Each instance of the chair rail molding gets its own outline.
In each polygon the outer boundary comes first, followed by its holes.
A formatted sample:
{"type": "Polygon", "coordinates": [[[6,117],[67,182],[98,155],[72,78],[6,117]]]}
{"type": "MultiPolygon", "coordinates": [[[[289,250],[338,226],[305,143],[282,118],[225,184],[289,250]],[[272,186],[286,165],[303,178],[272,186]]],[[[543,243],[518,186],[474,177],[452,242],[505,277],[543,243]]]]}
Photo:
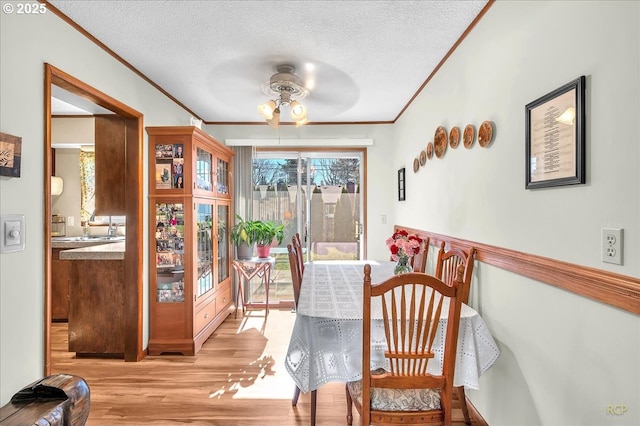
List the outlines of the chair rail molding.
{"type": "Polygon", "coordinates": [[[640,315],[640,279],[595,268],[578,265],[545,257],[480,243],[399,225],[395,225],[394,229],[404,229],[423,238],[430,238],[430,244],[438,246],[442,241],[448,246],[468,250],[473,246],[476,250],[476,260],[574,293],[627,311],[635,314],[640,315]]]}

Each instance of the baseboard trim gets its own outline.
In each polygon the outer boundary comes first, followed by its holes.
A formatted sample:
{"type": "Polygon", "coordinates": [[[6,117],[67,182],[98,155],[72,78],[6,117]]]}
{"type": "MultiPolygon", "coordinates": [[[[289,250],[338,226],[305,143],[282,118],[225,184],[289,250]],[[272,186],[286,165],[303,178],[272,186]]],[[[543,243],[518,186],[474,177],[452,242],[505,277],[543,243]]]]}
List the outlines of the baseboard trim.
{"type": "Polygon", "coordinates": [[[479,426],[489,426],[488,424],[468,398],[465,398],[470,418],[471,416],[472,422],[473,424],[479,426]]]}

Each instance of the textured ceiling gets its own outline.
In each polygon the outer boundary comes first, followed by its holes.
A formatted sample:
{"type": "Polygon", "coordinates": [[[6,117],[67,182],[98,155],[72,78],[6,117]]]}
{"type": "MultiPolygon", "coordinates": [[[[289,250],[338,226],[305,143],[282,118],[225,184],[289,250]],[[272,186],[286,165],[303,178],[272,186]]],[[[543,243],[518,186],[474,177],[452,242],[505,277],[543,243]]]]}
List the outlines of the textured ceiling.
{"type": "Polygon", "coordinates": [[[489,0],[405,1],[123,1],[75,1],[51,0],[50,4],[66,15],[207,123],[235,123],[262,122],[256,107],[270,98],[262,92],[262,85],[275,71],[275,66],[284,63],[294,64],[298,75],[310,86],[310,94],[302,101],[308,107],[310,122],[389,122],[395,120],[429,76],[486,5],[489,0]]]}

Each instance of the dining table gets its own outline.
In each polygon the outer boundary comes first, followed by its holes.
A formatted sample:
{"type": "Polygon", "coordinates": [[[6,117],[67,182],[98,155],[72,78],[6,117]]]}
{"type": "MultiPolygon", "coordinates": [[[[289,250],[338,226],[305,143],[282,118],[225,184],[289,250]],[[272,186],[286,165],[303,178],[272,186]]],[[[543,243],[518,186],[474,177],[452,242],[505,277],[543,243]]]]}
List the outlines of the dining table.
{"type": "MultiPolygon", "coordinates": [[[[348,261],[315,261],[306,263],[303,276],[295,320],[285,360],[285,367],[299,389],[303,392],[314,391],[328,382],[348,382],[362,379],[362,332],[364,265],[370,263],[372,284],[379,283],[391,277],[394,273],[395,261],[352,260],[348,261]]],[[[454,386],[478,390],[479,386],[479,377],[493,365],[499,357],[500,351],[487,326],[477,311],[462,303],[454,379],[454,386]]],[[[372,326],[371,337],[371,369],[389,367],[384,355],[386,344],[383,326],[372,326]]],[[[443,309],[434,346],[434,362],[429,363],[428,372],[440,374],[442,367],[447,309],[443,309]]],[[[382,317],[372,312],[372,321],[382,321],[382,317]]]]}

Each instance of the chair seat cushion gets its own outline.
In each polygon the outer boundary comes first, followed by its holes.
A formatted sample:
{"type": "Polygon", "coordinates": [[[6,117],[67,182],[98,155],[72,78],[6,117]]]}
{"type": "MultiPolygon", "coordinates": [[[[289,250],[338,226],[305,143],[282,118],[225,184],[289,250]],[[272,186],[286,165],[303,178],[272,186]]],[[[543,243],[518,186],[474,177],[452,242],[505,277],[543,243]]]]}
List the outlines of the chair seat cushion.
{"type": "MultiPolygon", "coordinates": [[[[441,408],[440,401],[440,392],[436,389],[401,389],[379,388],[371,388],[371,409],[381,411],[427,411],[441,408]]],[[[362,405],[362,380],[348,382],[347,385],[352,398],[360,405],[362,405]]],[[[374,375],[383,373],[385,370],[376,370],[371,372],[374,375]]]]}

